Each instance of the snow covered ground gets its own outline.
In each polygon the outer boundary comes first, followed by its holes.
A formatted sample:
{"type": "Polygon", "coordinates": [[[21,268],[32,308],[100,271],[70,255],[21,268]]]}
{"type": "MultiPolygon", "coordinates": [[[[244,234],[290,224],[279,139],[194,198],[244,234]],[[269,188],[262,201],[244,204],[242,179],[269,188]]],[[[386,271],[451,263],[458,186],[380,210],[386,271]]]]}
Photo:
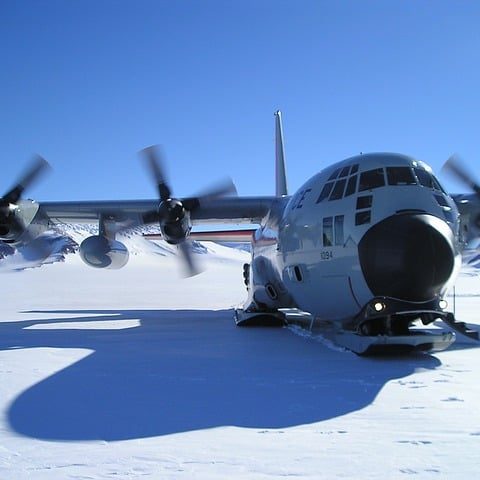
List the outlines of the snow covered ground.
{"type": "MultiPolygon", "coordinates": [[[[0,320],[0,479],[191,479],[362,478],[377,479],[398,478],[453,479],[476,478],[479,470],[480,428],[480,350],[473,345],[458,342],[453,349],[437,354],[390,358],[364,358],[329,348],[315,338],[306,338],[282,328],[235,328],[231,310],[245,298],[241,267],[248,253],[208,244],[203,258],[208,269],[197,277],[181,280],[176,259],[154,247],[137,243],[129,264],[121,271],[95,270],[83,265],[77,256],[67,255],[66,261],[26,271],[1,273],[2,309],[0,320]]],[[[480,286],[478,277],[464,277],[458,282],[456,307],[459,318],[478,324],[480,286]]]]}

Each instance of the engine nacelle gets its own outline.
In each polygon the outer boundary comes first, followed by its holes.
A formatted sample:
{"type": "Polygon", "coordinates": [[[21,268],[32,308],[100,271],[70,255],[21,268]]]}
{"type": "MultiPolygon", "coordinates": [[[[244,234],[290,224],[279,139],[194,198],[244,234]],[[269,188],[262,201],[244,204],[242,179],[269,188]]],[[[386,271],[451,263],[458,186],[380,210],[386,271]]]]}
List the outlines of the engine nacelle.
{"type": "Polygon", "coordinates": [[[80,255],[83,261],[88,265],[95,268],[100,268],[119,269],[127,264],[129,258],[129,254],[128,250],[124,244],[118,241],[109,239],[103,236],[96,235],[86,238],[81,244],[79,250],[80,255]]]}
{"type": "Polygon", "coordinates": [[[161,202],[158,210],[160,218],[160,227],[163,238],[167,243],[176,245],[183,241],[189,236],[192,226],[190,220],[190,215],[188,211],[186,211],[182,203],[176,199],[168,199],[168,200],[161,202]]]}
{"type": "Polygon", "coordinates": [[[31,200],[19,200],[17,205],[4,205],[0,212],[0,241],[14,245],[21,243],[24,238],[26,230],[29,230],[28,238],[36,237],[46,230],[45,222],[42,222],[38,217],[37,213],[39,209],[39,204],[31,200]]]}

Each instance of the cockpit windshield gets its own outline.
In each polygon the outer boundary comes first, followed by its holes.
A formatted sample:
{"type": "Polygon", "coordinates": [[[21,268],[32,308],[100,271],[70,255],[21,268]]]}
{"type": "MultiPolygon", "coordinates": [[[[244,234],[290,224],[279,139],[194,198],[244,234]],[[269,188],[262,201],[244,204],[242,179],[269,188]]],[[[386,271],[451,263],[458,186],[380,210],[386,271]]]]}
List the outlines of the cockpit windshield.
{"type": "Polygon", "coordinates": [[[437,179],[427,170],[418,166],[395,166],[382,168],[382,167],[365,171],[358,174],[358,164],[340,168],[338,168],[330,175],[319,196],[316,203],[319,203],[326,200],[331,201],[337,200],[352,195],[357,192],[361,192],[374,189],[385,186],[401,186],[418,185],[438,191],[447,194],[441,186],[437,179]]]}
{"type": "Polygon", "coordinates": [[[417,181],[415,177],[411,168],[409,167],[387,167],[386,169],[388,185],[416,185],[417,181]]]}
{"type": "Polygon", "coordinates": [[[379,168],[367,171],[360,174],[360,179],[358,191],[362,191],[369,190],[381,187],[385,185],[384,171],[383,168],[379,168]]]}

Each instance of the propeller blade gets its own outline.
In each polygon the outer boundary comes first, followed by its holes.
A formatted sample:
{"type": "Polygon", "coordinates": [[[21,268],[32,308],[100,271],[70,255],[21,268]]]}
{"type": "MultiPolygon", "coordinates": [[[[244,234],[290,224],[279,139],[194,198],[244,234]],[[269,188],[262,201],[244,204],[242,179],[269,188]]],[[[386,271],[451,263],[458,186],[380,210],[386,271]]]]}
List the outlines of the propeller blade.
{"type": "Polygon", "coordinates": [[[215,185],[205,190],[198,195],[194,197],[186,199],[183,202],[184,207],[189,211],[193,210],[201,205],[213,200],[226,196],[230,195],[235,196],[237,195],[237,190],[231,178],[226,178],[215,185]]]}
{"type": "Polygon", "coordinates": [[[197,194],[197,198],[201,201],[207,201],[215,199],[221,197],[229,195],[235,196],[238,194],[236,187],[231,178],[227,177],[211,187],[198,195],[197,194]]]}
{"type": "Polygon", "coordinates": [[[202,272],[202,270],[198,267],[197,263],[194,259],[193,254],[191,240],[186,240],[178,244],[178,249],[180,256],[182,259],[186,268],[186,277],[192,277],[202,272]]]}
{"type": "Polygon", "coordinates": [[[480,195],[480,185],[473,180],[473,176],[470,174],[462,161],[458,155],[454,154],[446,161],[442,168],[442,172],[447,172],[453,175],[456,179],[462,183],[471,190],[478,195],[480,195]]]}
{"type": "Polygon", "coordinates": [[[13,188],[4,195],[2,199],[5,203],[16,204],[21,197],[24,191],[28,188],[39,178],[41,174],[45,173],[50,167],[49,163],[41,156],[37,155],[28,169],[13,188]]]}
{"type": "Polygon", "coordinates": [[[164,173],[164,167],[163,156],[160,147],[157,145],[153,145],[143,149],[140,152],[144,157],[148,168],[157,185],[159,196],[162,201],[168,200],[171,196],[171,191],[166,181],[164,173]]]}

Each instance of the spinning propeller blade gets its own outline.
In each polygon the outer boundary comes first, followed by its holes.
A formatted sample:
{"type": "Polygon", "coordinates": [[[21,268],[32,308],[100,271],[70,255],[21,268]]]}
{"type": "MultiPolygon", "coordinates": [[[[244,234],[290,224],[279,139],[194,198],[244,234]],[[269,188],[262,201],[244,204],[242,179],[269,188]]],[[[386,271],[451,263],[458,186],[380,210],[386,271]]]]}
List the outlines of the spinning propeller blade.
{"type": "Polygon", "coordinates": [[[470,174],[464,163],[458,155],[454,154],[446,161],[442,168],[445,173],[449,173],[454,176],[457,180],[479,196],[480,196],[480,185],[473,179],[473,175],[470,174]]]}
{"type": "Polygon", "coordinates": [[[15,186],[4,195],[0,200],[3,203],[16,204],[21,199],[23,192],[33,184],[37,180],[38,180],[42,173],[44,173],[51,167],[43,157],[36,155],[30,166],[24,174],[18,181],[15,186]]]}
{"type": "Polygon", "coordinates": [[[193,198],[185,199],[183,203],[186,208],[191,211],[203,204],[207,203],[218,198],[230,195],[237,196],[237,191],[232,179],[227,177],[218,183],[205,190],[194,197],[193,198]]]}
{"type": "Polygon", "coordinates": [[[181,242],[178,246],[180,257],[184,263],[186,272],[185,276],[190,277],[195,276],[203,271],[198,267],[198,263],[194,259],[193,252],[192,243],[190,239],[186,239],[185,241],[181,242]]]}
{"type": "Polygon", "coordinates": [[[140,152],[144,157],[148,168],[157,186],[160,200],[165,201],[171,198],[171,190],[167,184],[164,172],[164,163],[161,149],[159,145],[152,145],[140,151],[140,152]]]}

